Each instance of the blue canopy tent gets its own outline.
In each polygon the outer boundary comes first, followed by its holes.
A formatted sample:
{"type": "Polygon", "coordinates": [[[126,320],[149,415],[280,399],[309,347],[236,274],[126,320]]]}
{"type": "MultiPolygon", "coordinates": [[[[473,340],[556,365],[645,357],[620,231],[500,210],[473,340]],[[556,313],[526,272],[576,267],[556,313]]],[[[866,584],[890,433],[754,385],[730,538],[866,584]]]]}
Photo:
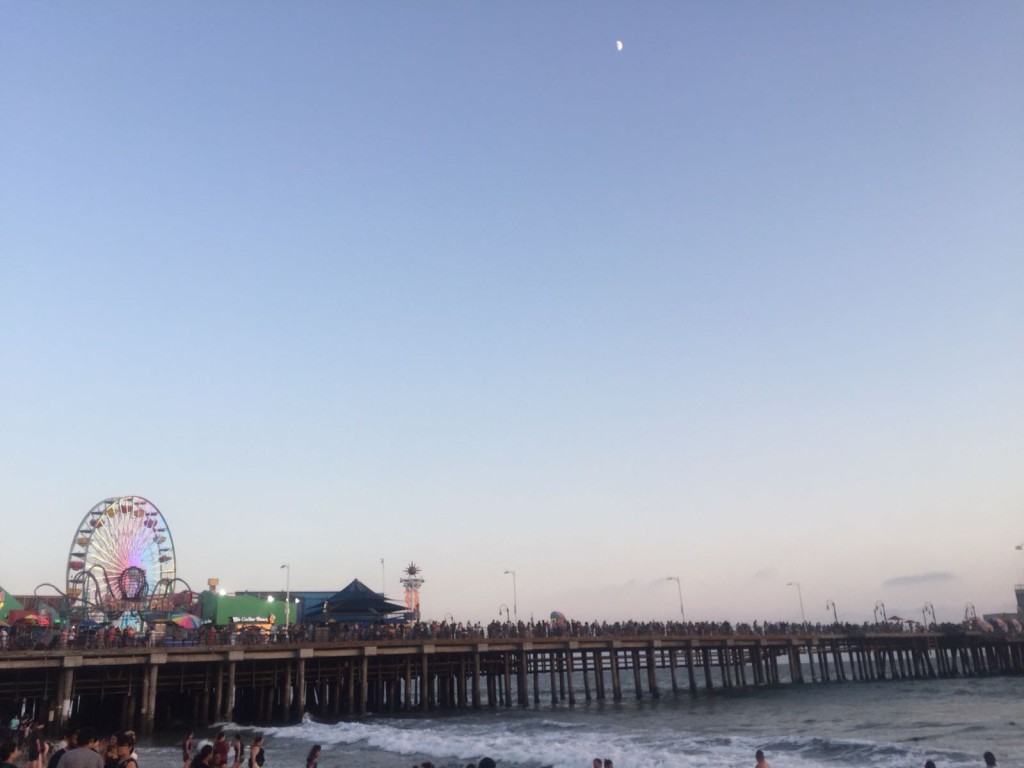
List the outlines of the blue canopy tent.
{"type": "Polygon", "coordinates": [[[374,591],[355,578],[349,585],[318,605],[306,604],[304,614],[304,620],[309,623],[347,622],[352,623],[374,623],[393,619],[395,614],[404,613],[406,609],[404,605],[390,602],[382,595],[374,591]]]}

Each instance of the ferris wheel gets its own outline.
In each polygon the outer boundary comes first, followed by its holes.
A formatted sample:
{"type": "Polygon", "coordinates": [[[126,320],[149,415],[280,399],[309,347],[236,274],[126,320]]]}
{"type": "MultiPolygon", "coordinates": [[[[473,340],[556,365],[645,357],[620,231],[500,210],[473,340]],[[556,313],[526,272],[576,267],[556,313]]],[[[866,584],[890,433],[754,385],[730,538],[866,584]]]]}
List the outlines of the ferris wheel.
{"type": "Polygon", "coordinates": [[[149,599],[163,587],[175,582],[175,561],[173,541],[167,524],[157,507],[142,496],[110,497],[97,504],[86,514],[75,533],[68,558],[66,591],[71,615],[100,621],[123,619],[122,623],[137,623],[147,608],[149,599]]]}

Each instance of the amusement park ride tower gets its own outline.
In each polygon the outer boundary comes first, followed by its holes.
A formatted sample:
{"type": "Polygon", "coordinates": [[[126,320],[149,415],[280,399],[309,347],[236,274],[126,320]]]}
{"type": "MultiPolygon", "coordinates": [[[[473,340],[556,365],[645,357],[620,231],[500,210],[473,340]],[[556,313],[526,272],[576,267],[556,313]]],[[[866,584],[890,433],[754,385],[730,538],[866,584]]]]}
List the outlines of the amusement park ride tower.
{"type": "Polygon", "coordinates": [[[420,621],[420,607],[419,590],[425,580],[419,575],[421,571],[415,563],[411,562],[403,572],[404,576],[399,581],[404,587],[405,604],[407,612],[412,614],[413,621],[420,621]]]}

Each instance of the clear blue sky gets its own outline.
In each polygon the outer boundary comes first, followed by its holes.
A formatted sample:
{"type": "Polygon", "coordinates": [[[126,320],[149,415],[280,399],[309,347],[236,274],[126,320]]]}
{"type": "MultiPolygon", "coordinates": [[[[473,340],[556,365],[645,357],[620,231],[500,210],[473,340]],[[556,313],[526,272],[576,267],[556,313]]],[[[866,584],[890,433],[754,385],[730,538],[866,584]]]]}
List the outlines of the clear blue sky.
{"type": "Polygon", "coordinates": [[[162,509],[174,534],[180,575],[197,587],[216,576],[227,589],[283,589],[281,562],[292,563],[292,589],[332,590],[356,577],[397,597],[399,570],[413,560],[424,569],[424,614],[488,621],[513,595],[506,569],[516,569],[519,615],[667,619],[678,615],[675,575],[692,618],[800,618],[792,581],[800,582],[808,618],[824,620],[826,598],[849,620],[869,618],[876,600],[912,616],[929,600],[943,619],[1011,607],[1024,558],[1024,354],[1024,5],[1018,2],[868,2],[434,3],[7,3],[0,7],[0,470],[6,540],[0,584],[16,594],[64,577],[68,549],[81,516],[107,495],[142,494],[162,509]]]}

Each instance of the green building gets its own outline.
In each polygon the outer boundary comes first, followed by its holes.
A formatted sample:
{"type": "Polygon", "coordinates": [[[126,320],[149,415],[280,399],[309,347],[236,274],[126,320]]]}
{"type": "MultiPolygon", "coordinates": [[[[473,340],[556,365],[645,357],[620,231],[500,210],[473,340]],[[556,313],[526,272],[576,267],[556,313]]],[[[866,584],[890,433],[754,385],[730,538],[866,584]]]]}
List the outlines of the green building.
{"type": "Polygon", "coordinates": [[[249,595],[223,595],[210,591],[203,591],[199,599],[201,616],[204,621],[223,627],[235,625],[263,625],[284,624],[285,612],[285,604],[283,600],[269,600],[249,595]]]}

